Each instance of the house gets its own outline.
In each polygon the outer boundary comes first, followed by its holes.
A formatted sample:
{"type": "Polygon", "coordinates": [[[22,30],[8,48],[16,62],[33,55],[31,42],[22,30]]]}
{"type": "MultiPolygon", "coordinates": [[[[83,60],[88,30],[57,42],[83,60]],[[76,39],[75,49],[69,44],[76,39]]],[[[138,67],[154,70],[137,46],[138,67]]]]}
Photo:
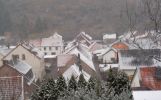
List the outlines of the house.
{"type": "Polygon", "coordinates": [[[96,45],[93,40],[91,39],[93,38],[84,32],[82,32],[76,36],[72,41],[68,42],[66,48],[65,46],[65,51],[66,51],[74,46],[78,44],[81,44],[83,48],[90,50],[90,48],[91,48],[92,51],[92,46],[90,45],[96,46],[96,45]],[[95,45],[93,45],[94,43],[95,45]],[[90,47],[90,46],[91,46],[91,47],[90,47]]]}
{"type": "Polygon", "coordinates": [[[161,90],[161,68],[159,67],[146,67],[144,68],[140,68],[140,72],[141,82],[141,87],[145,87],[150,89],[151,90],[161,90]]]}
{"type": "MultiPolygon", "coordinates": [[[[87,73],[91,76],[96,77],[97,77],[97,76],[99,73],[98,68],[96,68],[100,66],[96,66],[95,62],[93,61],[93,57],[92,53],[89,52],[87,48],[86,50],[82,45],[81,43],[79,44],[80,43],[76,43],[76,45],[71,48],[69,48],[69,49],[65,51],[63,55],[59,55],[57,59],[57,62],[59,69],[61,69],[61,72],[63,69],[63,72],[60,73],[62,73],[68,69],[70,68],[76,71],[76,72],[80,72],[76,70],[80,69],[79,68],[77,68],[81,66],[82,71],[83,70],[82,72],[87,73]],[[64,67],[59,67],[60,66],[66,66],[64,67]],[[79,65],[78,63],[79,61],[79,65]]],[[[77,75],[80,75],[80,73],[77,73],[77,75]]]]}
{"type": "Polygon", "coordinates": [[[0,85],[1,89],[0,96],[1,94],[0,99],[6,100],[10,100],[14,99],[17,100],[19,99],[24,100],[29,99],[30,96],[34,89],[38,88],[37,87],[34,83],[35,76],[34,75],[32,69],[32,67],[23,61],[17,59],[17,60],[4,61],[4,63],[2,67],[0,67],[0,85]]]}
{"type": "Polygon", "coordinates": [[[108,45],[108,46],[112,43],[116,41],[117,37],[117,34],[115,33],[111,34],[107,34],[103,35],[103,40],[104,44],[108,45]]]}
{"type": "Polygon", "coordinates": [[[45,54],[43,55],[58,55],[63,53],[64,49],[64,42],[62,36],[56,32],[53,34],[53,35],[47,38],[38,39],[34,40],[31,40],[28,42],[37,48],[45,54]]]}
{"type": "Polygon", "coordinates": [[[19,59],[23,61],[24,61],[31,66],[32,66],[33,73],[35,77],[35,81],[39,80],[37,79],[42,80],[42,78],[43,78],[45,74],[44,61],[43,57],[43,53],[36,48],[35,48],[31,45],[25,42],[19,44],[7,54],[3,57],[3,60],[9,60],[7,61],[14,59],[19,59]]]}
{"type": "Polygon", "coordinates": [[[29,40],[29,43],[38,48],[42,47],[41,46],[42,39],[36,39],[34,40],[29,40]]]}
{"type": "Polygon", "coordinates": [[[84,44],[88,47],[93,43],[92,39],[93,38],[84,32],[82,32],[76,36],[75,39],[76,41],[84,44]]]}
{"type": "Polygon", "coordinates": [[[140,50],[138,49],[135,49],[131,50],[121,50],[118,52],[119,62],[119,69],[124,71],[129,77],[133,77],[134,73],[136,69],[136,68],[149,67],[156,66],[160,65],[160,61],[159,63],[158,58],[160,58],[160,49],[144,49],[140,50]]]}
{"type": "Polygon", "coordinates": [[[89,47],[89,52],[93,52],[100,49],[103,49],[103,45],[99,43],[97,43],[96,41],[92,43],[89,47]]]}
{"type": "Polygon", "coordinates": [[[108,64],[117,63],[118,57],[117,50],[113,48],[109,47],[106,47],[106,48],[94,51],[93,53],[97,58],[99,62],[103,64],[103,63],[106,64],[104,63],[108,64]]]}
{"type": "Polygon", "coordinates": [[[40,49],[44,54],[45,55],[58,55],[63,53],[64,49],[64,43],[62,42],[64,42],[62,38],[62,36],[57,33],[54,33],[53,35],[47,38],[43,38],[41,44],[40,49]]]}
{"type": "Polygon", "coordinates": [[[65,52],[63,53],[66,54],[73,54],[77,56],[77,57],[80,56],[80,58],[84,63],[88,65],[88,67],[89,67],[94,71],[95,71],[95,67],[93,61],[93,57],[91,53],[85,49],[84,48],[83,49],[81,45],[77,44],[76,46],[72,48],[65,52]]]}
{"type": "Polygon", "coordinates": [[[67,54],[69,55],[59,55],[57,58],[58,70],[58,74],[63,76],[66,80],[67,81],[69,81],[72,75],[74,76],[76,80],[78,80],[80,75],[83,74],[85,79],[86,79],[87,82],[91,76],[95,76],[95,71],[94,73],[93,69],[90,68],[86,63],[79,59],[76,55],[72,54],[67,54]]]}

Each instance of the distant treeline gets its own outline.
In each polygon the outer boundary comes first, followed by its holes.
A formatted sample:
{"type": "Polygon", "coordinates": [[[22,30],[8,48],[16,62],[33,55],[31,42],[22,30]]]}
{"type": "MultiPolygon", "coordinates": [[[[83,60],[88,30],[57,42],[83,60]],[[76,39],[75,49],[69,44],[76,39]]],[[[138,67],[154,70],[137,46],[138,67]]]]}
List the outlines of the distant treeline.
{"type": "Polygon", "coordinates": [[[4,35],[4,32],[9,32],[13,33],[14,36],[24,39],[29,38],[33,38],[42,36],[42,34],[47,33],[55,32],[56,31],[62,35],[63,35],[66,40],[67,38],[67,40],[72,38],[77,34],[82,31],[89,33],[95,38],[100,38],[102,37],[102,33],[122,33],[128,30],[128,20],[126,14],[126,1],[128,1],[129,9],[130,12],[132,12],[134,7],[136,7],[136,5],[134,5],[138,2],[135,0],[0,0],[0,35],[4,35]]]}

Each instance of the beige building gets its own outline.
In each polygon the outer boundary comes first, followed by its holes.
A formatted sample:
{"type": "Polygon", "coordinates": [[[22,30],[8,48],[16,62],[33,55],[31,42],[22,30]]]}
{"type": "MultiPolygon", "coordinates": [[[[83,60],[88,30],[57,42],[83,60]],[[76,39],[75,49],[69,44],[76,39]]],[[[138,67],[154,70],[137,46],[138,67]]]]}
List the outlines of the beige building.
{"type": "Polygon", "coordinates": [[[39,80],[38,79],[42,80],[42,78],[43,78],[45,74],[44,65],[43,55],[39,50],[34,48],[34,47],[30,45],[25,43],[22,43],[18,45],[13,49],[6,55],[3,57],[3,61],[4,60],[10,61],[11,59],[15,60],[13,59],[19,59],[23,61],[24,61],[31,66],[32,66],[33,73],[35,76],[35,81],[39,80]]]}

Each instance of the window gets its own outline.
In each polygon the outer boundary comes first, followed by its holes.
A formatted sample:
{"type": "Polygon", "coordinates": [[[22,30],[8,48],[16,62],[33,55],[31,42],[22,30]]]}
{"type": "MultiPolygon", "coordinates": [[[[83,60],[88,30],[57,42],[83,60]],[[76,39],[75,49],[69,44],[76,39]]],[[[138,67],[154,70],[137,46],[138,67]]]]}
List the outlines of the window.
{"type": "Polygon", "coordinates": [[[46,51],[44,54],[45,55],[47,55],[46,51]]]}
{"type": "Polygon", "coordinates": [[[22,60],[25,60],[26,59],[25,54],[22,54],[22,60]]]}
{"type": "Polygon", "coordinates": [[[56,55],[56,53],[54,52],[51,53],[52,55],[56,55]]]}
{"type": "Polygon", "coordinates": [[[50,52],[52,48],[50,46],[49,48],[50,52]]]}
{"type": "Polygon", "coordinates": [[[19,59],[19,55],[12,55],[12,59],[15,60],[19,59]]]}
{"type": "Polygon", "coordinates": [[[58,50],[58,47],[56,47],[56,50],[58,50]]]}
{"type": "Polygon", "coordinates": [[[46,51],[46,47],[44,47],[44,51],[46,51]]]}

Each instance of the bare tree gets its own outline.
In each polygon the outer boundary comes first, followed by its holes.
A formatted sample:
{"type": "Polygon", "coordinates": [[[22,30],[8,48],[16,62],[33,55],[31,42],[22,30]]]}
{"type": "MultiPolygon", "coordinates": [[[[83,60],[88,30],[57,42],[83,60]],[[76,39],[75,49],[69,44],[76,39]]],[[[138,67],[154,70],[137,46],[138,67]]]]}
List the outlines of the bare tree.
{"type": "MultiPolygon", "coordinates": [[[[149,49],[157,49],[159,45],[160,46],[161,33],[160,35],[161,27],[161,0],[139,0],[139,6],[137,6],[137,10],[133,11],[135,12],[130,13],[129,6],[127,0],[126,1],[126,13],[128,21],[128,27],[131,34],[131,38],[130,38],[131,43],[135,45],[138,48],[142,50],[144,49],[141,42],[137,42],[140,41],[141,41],[141,39],[136,37],[135,32],[139,30],[138,29],[137,25],[141,23],[141,24],[143,27],[143,29],[142,29],[144,33],[147,33],[147,37],[149,42],[149,49]],[[155,45],[155,46],[153,45],[154,43],[155,45]],[[139,21],[141,22],[138,22],[139,21]]],[[[161,60],[160,56],[156,56],[152,55],[153,56],[149,56],[159,61],[161,61],[161,60]]]]}

